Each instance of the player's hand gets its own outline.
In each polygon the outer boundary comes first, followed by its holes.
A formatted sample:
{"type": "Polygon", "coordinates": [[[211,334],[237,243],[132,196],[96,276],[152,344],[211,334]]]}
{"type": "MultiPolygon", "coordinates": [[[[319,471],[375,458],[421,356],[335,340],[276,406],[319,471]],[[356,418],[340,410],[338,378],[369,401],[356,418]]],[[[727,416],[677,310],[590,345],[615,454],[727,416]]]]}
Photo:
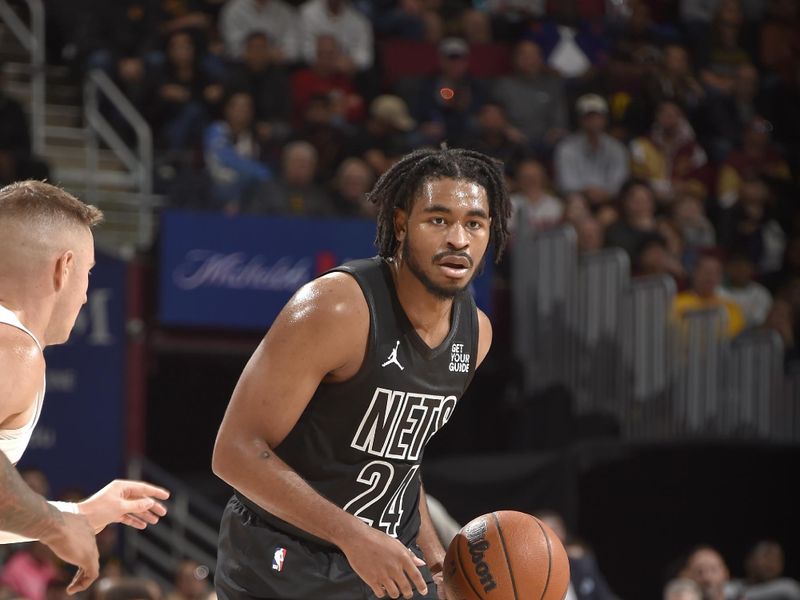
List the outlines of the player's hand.
{"type": "Polygon", "coordinates": [[[124,480],[115,480],[86,500],[78,504],[79,512],[87,517],[95,532],[98,533],[110,523],[121,523],[137,529],[145,529],[148,524],[156,524],[160,518],[166,514],[167,508],[157,500],[166,500],[169,496],[169,492],[164,489],[144,482],[124,480]]]}
{"type": "Polygon", "coordinates": [[[415,555],[399,541],[378,530],[365,525],[363,535],[352,535],[344,546],[340,546],[354,571],[368,584],[377,598],[413,598],[415,588],[423,595],[427,594],[427,585],[418,567],[426,565],[424,561],[415,555]]]}
{"type": "Polygon", "coordinates": [[[67,592],[71,595],[86,589],[96,580],[99,574],[99,555],[94,532],[91,525],[85,516],[68,513],[61,513],[60,523],[39,540],[49,547],[61,560],[78,567],[77,573],[67,588],[67,592]]]}

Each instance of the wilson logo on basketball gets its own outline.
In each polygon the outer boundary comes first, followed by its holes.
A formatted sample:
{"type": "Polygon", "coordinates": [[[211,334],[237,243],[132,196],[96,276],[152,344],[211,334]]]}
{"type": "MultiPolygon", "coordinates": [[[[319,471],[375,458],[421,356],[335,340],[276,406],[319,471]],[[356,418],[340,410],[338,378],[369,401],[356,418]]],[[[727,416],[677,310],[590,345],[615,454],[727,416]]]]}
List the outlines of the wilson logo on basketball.
{"type": "Polygon", "coordinates": [[[485,553],[490,547],[489,542],[485,540],[487,528],[486,521],[482,520],[477,522],[466,531],[466,535],[470,554],[474,565],[475,572],[483,586],[484,591],[488,592],[496,588],[496,583],[491,573],[489,565],[484,560],[485,553]]]}

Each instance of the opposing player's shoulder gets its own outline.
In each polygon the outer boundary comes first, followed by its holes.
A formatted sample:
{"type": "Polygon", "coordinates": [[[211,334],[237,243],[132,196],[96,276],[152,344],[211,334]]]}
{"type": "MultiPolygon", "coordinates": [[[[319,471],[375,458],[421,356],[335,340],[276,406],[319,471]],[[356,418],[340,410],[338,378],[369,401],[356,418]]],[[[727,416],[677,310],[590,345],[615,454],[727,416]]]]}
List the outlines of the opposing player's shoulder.
{"type": "Polygon", "coordinates": [[[35,394],[41,387],[44,374],[45,364],[42,354],[34,340],[26,333],[14,327],[0,324],[0,423],[8,416],[25,410],[35,394]]]}

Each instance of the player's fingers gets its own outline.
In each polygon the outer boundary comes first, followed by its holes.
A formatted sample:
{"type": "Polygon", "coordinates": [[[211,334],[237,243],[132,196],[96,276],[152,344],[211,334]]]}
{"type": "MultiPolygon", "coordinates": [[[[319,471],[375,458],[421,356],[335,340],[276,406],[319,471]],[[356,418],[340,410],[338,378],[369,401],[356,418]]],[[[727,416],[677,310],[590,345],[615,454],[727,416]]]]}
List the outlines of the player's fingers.
{"type": "Polygon", "coordinates": [[[421,561],[424,566],[424,561],[422,561],[415,555],[411,553],[410,558],[414,559],[409,563],[405,563],[404,568],[405,574],[417,590],[423,595],[427,595],[427,585],[416,563],[421,561]]]}
{"type": "Polygon", "coordinates": [[[159,517],[150,511],[144,511],[146,512],[132,514],[137,518],[151,525],[157,524],[159,520],[159,517]]]}
{"type": "Polygon", "coordinates": [[[400,592],[395,582],[388,577],[382,586],[386,594],[389,598],[396,599],[400,597],[400,592]]]}
{"type": "Polygon", "coordinates": [[[152,508],[149,510],[157,515],[157,516],[162,517],[167,514],[167,508],[163,504],[159,502],[155,502],[152,508]]]}
{"type": "Polygon", "coordinates": [[[129,497],[137,497],[148,496],[163,500],[170,498],[170,492],[164,488],[145,482],[138,481],[122,480],[126,487],[126,495],[129,497]]]}
{"type": "Polygon", "coordinates": [[[151,498],[142,498],[134,500],[123,500],[121,506],[123,512],[136,514],[145,512],[150,510],[155,506],[155,501],[151,498]]]}
{"type": "Polygon", "coordinates": [[[81,568],[79,568],[70,584],[67,588],[68,595],[72,595],[85,590],[93,583],[97,576],[97,570],[93,574],[81,568]]]}
{"type": "Polygon", "coordinates": [[[405,575],[405,573],[401,573],[399,578],[397,582],[399,590],[403,598],[407,600],[413,598],[414,592],[412,585],[408,579],[405,575]]]}
{"type": "Polygon", "coordinates": [[[125,514],[119,522],[136,529],[143,530],[147,527],[147,523],[143,521],[135,516],[130,514],[125,514]]]}

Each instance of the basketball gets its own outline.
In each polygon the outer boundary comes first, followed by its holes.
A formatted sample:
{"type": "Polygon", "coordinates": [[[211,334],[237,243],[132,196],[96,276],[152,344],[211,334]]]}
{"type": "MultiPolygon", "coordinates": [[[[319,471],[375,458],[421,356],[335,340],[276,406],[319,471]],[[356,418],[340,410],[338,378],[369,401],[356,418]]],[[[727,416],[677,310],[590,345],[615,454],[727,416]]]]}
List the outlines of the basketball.
{"type": "Polygon", "coordinates": [[[570,573],[566,551],[556,534],[544,523],[532,515],[516,511],[497,511],[479,516],[465,525],[451,542],[446,553],[443,574],[448,600],[525,600],[533,598],[543,600],[563,600],[567,592],[570,573]]]}

